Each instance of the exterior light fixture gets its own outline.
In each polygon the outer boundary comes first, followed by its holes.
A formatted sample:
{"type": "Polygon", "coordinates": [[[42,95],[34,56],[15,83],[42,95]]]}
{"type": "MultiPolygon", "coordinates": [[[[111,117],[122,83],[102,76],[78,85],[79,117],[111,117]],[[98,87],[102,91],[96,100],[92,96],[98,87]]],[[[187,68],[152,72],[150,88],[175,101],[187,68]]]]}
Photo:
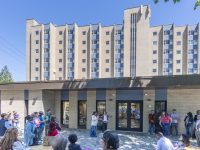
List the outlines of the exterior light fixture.
{"type": "Polygon", "coordinates": [[[10,100],[9,105],[12,105],[14,98],[15,97],[11,97],[10,100]]]}

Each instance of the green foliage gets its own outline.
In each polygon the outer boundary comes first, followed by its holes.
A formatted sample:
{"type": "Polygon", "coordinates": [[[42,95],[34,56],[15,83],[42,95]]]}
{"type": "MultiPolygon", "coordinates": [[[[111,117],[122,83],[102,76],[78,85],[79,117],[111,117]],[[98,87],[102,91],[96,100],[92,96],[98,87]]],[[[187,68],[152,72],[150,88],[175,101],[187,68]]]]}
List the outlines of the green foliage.
{"type": "MultiPolygon", "coordinates": [[[[194,10],[196,10],[199,5],[200,7],[200,0],[196,0],[196,2],[194,6],[194,10]]],[[[173,0],[173,1],[175,4],[181,1],[182,0],[173,0]]],[[[158,0],[152,0],[155,2],[153,3],[158,3],[160,1],[158,0]]],[[[169,2],[171,0],[164,0],[164,2],[169,2]]]]}
{"type": "Polygon", "coordinates": [[[0,74],[0,83],[6,83],[13,82],[12,76],[10,72],[9,71],[7,66],[4,66],[1,71],[0,74]]]}

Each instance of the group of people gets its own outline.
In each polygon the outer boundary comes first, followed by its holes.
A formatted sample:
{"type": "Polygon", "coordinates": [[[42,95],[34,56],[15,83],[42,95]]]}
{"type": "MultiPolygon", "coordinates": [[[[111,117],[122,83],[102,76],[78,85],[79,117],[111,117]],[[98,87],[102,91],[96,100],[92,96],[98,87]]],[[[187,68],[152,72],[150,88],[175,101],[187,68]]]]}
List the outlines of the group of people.
{"type": "Polygon", "coordinates": [[[99,126],[101,127],[99,127],[102,131],[103,132],[107,130],[108,119],[109,117],[107,113],[108,112],[104,112],[104,114],[102,115],[98,115],[98,114],[97,112],[93,112],[91,120],[91,124],[90,135],[91,137],[95,137],[97,136],[96,133],[98,123],[99,121],[99,126]]]}
{"type": "Polygon", "coordinates": [[[9,129],[13,127],[18,128],[20,128],[19,118],[19,114],[15,111],[12,112],[4,113],[1,114],[0,125],[0,137],[3,136],[7,129],[9,129]]]}
{"type": "MultiPolygon", "coordinates": [[[[173,109],[171,114],[165,113],[167,112],[162,112],[161,116],[158,116],[158,114],[155,114],[153,110],[151,112],[148,117],[149,121],[149,133],[152,134],[156,133],[157,132],[161,132],[165,137],[170,135],[175,136],[179,135],[178,134],[178,125],[180,121],[180,117],[178,113],[177,114],[176,109],[173,109]]],[[[181,136],[184,137],[184,139],[195,138],[196,138],[198,146],[200,147],[200,110],[198,110],[195,115],[194,118],[191,112],[188,112],[184,119],[186,133],[181,136]]]]}

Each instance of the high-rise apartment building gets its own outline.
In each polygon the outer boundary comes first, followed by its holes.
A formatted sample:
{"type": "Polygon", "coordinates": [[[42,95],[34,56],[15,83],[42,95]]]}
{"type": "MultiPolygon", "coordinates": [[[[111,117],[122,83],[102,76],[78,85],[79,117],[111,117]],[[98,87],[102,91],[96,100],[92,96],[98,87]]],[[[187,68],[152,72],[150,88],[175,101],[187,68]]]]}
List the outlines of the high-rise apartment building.
{"type": "Polygon", "coordinates": [[[27,70],[27,81],[46,80],[61,80],[84,79],[116,77],[154,76],[163,75],[200,74],[200,24],[191,26],[187,25],[186,26],[164,25],[151,27],[149,22],[151,13],[149,6],[141,6],[134,8],[126,9],[124,12],[124,19],[122,24],[107,26],[103,26],[100,24],[94,24],[86,26],[78,26],[77,24],[57,26],[51,23],[47,24],[40,24],[34,20],[27,20],[26,36],[27,70]]]}

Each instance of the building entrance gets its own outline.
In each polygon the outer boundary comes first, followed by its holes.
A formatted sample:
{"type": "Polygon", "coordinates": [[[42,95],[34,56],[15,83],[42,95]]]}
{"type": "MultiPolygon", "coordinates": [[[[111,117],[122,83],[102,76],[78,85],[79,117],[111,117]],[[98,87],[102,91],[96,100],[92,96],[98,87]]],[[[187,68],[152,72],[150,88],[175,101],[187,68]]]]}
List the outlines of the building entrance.
{"type": "Polygon", "coordinates": [[[117,106],[116,125],[116,129],[119,130],[138,131],[142,132],[143,114],[143,104],[142,102],[134,101],[119,101],[118,103],[117,101],[117,106]]]}

